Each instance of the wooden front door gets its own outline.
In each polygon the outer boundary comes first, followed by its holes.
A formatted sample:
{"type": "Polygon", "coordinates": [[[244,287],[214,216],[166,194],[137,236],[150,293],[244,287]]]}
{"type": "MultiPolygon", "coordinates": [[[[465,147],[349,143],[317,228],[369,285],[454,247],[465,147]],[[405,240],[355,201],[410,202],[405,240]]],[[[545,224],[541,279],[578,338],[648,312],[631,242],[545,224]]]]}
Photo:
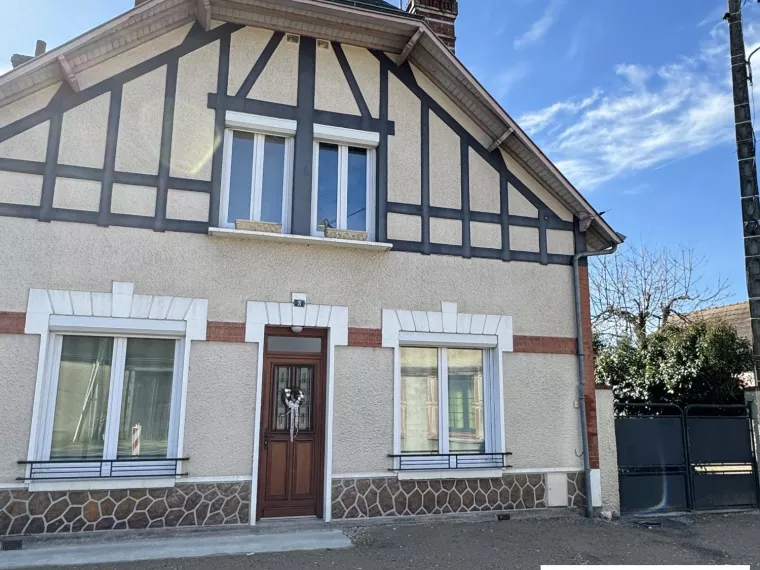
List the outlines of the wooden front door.
{"type": "Polygon", "coordinates": [[[324,427],[326,386],[325,377],[325,350],[326,338],[321,330],[307,330],[295,336],[289,329],[267,328],[263,374],[258,499],[257,504],[257,518],[296,516],[323,516],[324,427]],[[300,407],[291,442],[291,412],[284,402],[283,393],[286,388],[303,392],[304,400],[300,407]]]}

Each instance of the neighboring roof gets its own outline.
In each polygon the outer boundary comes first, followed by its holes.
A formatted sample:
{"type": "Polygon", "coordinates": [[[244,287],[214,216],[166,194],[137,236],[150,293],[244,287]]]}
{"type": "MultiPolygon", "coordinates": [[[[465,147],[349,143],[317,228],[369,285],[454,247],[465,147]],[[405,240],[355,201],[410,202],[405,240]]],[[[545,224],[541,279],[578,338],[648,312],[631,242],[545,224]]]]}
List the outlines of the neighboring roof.
{"type": "Polygon", "coordinates": [[[226,2],[221,0],[149,0],[88,32],[0,76],[0,107],[56,83],[194,20],[206,22],[210,19],[312,36],[396,54],[401,53],[414,37],[418,39],[408,59],[455,102],[492,140],[492,148],[501,147],[527,169],[535,174],[544,188],[579,218],[590,221],[586,244],[595,251],[624,241],[568,180],[424,22],[380,0],[248,0],[247,4],[226,2]]]}
{"type": "Polygon", "coordinates": [[[710,320],[721,320],[733,326],[737,332],[739,336],[752,342],[751,322],[749,304],[746,300],[745,302],[713,307],[690,313],[688,316],[693,319],[710,320]]]}

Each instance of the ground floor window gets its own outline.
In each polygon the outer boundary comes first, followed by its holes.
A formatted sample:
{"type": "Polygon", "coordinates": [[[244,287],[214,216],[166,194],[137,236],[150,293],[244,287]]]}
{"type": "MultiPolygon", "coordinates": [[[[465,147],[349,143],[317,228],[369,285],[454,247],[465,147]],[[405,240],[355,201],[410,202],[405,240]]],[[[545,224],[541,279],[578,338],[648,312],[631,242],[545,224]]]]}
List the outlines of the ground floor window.
{"type": "Polygon", "coordinates": [[[178,350],[182,340],[170,339],[67,335],[56,335],[53,343],[50,392],[48,406],[50,412],[47,431],[49,444],[47,457],[52,460],[85,460],[175,457],[177,435],[178,411],[174,405],[178,389],[178,350]]]}
{"type": "Polygon", "coordinates": [[[486,412],[490,397],[488,388],[492,385],[486,380],[490,369],[491,350],[446,348],[402,347],[400,348],[401,366],[401,453],[408,454],[486,453],[492,450],[487,423],[490,419],[486,412]]]}

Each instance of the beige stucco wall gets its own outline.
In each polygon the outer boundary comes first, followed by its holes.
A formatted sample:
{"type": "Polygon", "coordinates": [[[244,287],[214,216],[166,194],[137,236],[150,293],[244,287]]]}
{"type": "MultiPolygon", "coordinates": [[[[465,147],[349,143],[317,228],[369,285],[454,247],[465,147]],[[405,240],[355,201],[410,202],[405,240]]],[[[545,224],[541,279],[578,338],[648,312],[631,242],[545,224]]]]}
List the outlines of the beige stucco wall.
{"type": "MultiPolygon", "coordinates": [[[[520,165],[516,161],[513,157],[501,149],[501,153],[505,160],[508,168],[521,181],[538,197],[555,213],[564,221],[573,221],[573,214],[561,205],[557,199],[552,196],[536,178],[531,175],[520,165]]],[[[510,213],[517,214],[517,212],[512,211],[512,202],[510,198],[510,213]]]]}
{"type": "Polygon", "coordinates": [[[248,95],[248,98],[286,104],[295,106],[297,102],[298,76],[298,59],[299,45],[287,42],[285,38],[280,44],[248,95]]]}
{"type": "Polygon", "coordinates": [[[101,183],[94,181],[88,181],[57,177],[54,190],[53,206],[59,208],[92,211],[98,211],[100,203],[101,183]]]}
{"type": "Polygon", "coordinates": [[[521,193],[510,184],[508,187],[508,195],[509,211],[510,215],[516,215],[536,218],[538,215],[538,209],[531,204],[521,193]]]}
{"type": "Polygon", "coordinates": [[[110,94],[106,93],[64,113],[63,116],[60,145],[58,160],[60,164],[65,164],[97,168],[103,168],[110,99],[110,94]]]}
{"type": "Polygon", "coordinates": [[[189,475],[198,477],[251,475],[252,469],[256,380],[258,345],[254,343],[193,342],[191,348],[185,425],[184,454],[190,458],[187,467],[189,475]]]}
{"type": "Polygon", "coordinates": [[[46,157],[47,140],[50,126],[49,121],[46,121],[0,143],[0,158],[8,158],[44,162],[46,157]]]}
{"type": "Polygon", "coordinates": [[[461,148],[460,138],[435,113],[430,112],[430,205],[457,209],[461,208],[461,148]]]}
{"type": "Polygon", "coordinates": [[[387,223],[387,238],[392,240],[421,241],[421,218],[418,216],[414,216],[399,214],[389,213],[387,223]]]}
{"type": "Polygon", "coordinates": [[[574,337],[571,266],[516,262],[396,252],[387,253],[217,238],[204,235],[113,227],[106,229],[93,225],[3,218],[3,231],[0,235],[0,267],[13,267],[5,276],[0,291],[0,310],[25,311],[29,287],[110,292],[113,280],[134,282],[136,293],[209,298],[209,320],[243,322],[246,300],[289,301],[291,291],[307,293],[309,303],[348,306],[349,326],[380,328],[382,308],[400,308],[439,311],[441,301],[457,301],[460,312],[512,315],[515,334],[574,337]]]}
{"type": "Polygon", "coordinates": [[[372,116],[376,118],[379,117],[379,111],[380,65],[378,60],[366,49],[344,44],[342,46],[347,59],[355,77],[372,116]]]}
{"type": "Polygon", "coordinates": [[[393,451],[393,349],[349,347],[336,347],[335,354],[333,446],[333,474],[366,473],[371,472],[378,473],[387,471],[391,465],[388,455],[393,451]]]}
{"type": "Polygon", "coordinates": [[[501,226],[497,224],[477,222],[471,222],[470,226],[471,236],[470,234],[471,245],[474,247],[480,247],[497,249],[501,249],[502,245],[501,240],[501,226]]]}
{"type": "Polygon", "coordinates": [[[112,193],[111,212],[115,213],[147,216],[151,216],[155,215],[157,189],[152,187],[147,187],[131,185],[113,184],[112,193]]]}
{"type": "Polygon", "coordinates": [[[539,230],[536,228],[517,226],[510,226],[509,230],[510,234],[510,249],[516,251],[540,252],[539,234],[539,230]]]}
{"type": "Polygon", "coordinates": [[[614,401],[612,389],[596,389],[596,409],[601,477],[602,507],[620,513],[620,503],[618,469],[614,411],[614,401]]]}
{"type": "Polygon", "coordinates": [[[7,105],[0,107],[0,128],[9,124],[41,109],[47,105],[60,87],[61,83],[56,83],[43,89],[7,105]]]}
{"type": "Polygon", "coordinates": [[[38,335],[0,335],[0,363],[0,419],[0,488],[3,483],[16,483],[15,478],[23,475],[24,471],[16,462],[27,457],[40,339],[38,335]]]}
{"type": "Polygon", "coordinates": [[[171,176],[210,180],[211,176],[211,164],[213,152],[215,111],[208,108],[208,94],[216,92],[219,45],[217,41],[180,58],[177,79],[177,94],[175,106],[173,136],[171,150],[171,176]]]}
{"type": "Polygon", "coordinates": [[[580,419],[575,396],[577,392],[577,360],[575,356],[519,353],[503,353],[504,376],[505,449],[512,453],[508,461],[516,468],[561,468],[582,469],[582,458],[576,455],[582,449],[580,434],[580,419]]]}
{"type": "Polygon", "coordinates": [[[41,199],[42,177],[43,176],[0,171],[0,202],[31,205],[39,205],[41,199]]]}
{"type": "Polygon", "coordinates": [[[500,177],[499,172],[486,162],[480,155],[471,148],[469,150],[469,182],[470,206],[472,210],[496,213],[500,213],[501,209],[500,196],[500,177]]]}
{"type": "Polygon", "coordinates": [[[228,84],[228,94],[235,95],[245,80],[263,50],[273,35],[272,31],[249,27],[243,27],[231,35],[228,84]]]}
{"type": "Polygon", "coordinates": [[[209,213],[209,203],[210,197],[207,193],[178,190],[169,189],[167,199],[167,218],[195,221],[207,221],[209,213]]]}
{"type": "Polygon", "coordinates": [[[430,218],[430,240],[432,243],[453,245],[462,245],[462,222],[459,220],[454,220],[438,218],[430,218]]]}
{"type": "Polygon", "coordinates": [[[421,160],[420,131],[421,112],[419,99],[410,91],[393,75],[389,73],[389,119],[395,121],[395,136],[389,136],[388,145],[388,200],[392,201],[416,204],[421,204],[421,160]]]}
{"type": "Polygon", "coordinates": [[[558,230],[547,230],[547,249],[549,253],[574,255],[574,235],[572,231],[558,230]]]}
{"type": "Polygon", "coordinates": [[[123,89],[116,157],[116,170],[154,175],[158,173],[163,116],[165,84],[166,78],[166,65],[125,84],[123,89]]]}
{"type": "Polygon", "coordinates": [[[360,112],[331,45],[327,47],[317,47],[316,54],[315,95],[315,109],[358,115],[360,112]]]}

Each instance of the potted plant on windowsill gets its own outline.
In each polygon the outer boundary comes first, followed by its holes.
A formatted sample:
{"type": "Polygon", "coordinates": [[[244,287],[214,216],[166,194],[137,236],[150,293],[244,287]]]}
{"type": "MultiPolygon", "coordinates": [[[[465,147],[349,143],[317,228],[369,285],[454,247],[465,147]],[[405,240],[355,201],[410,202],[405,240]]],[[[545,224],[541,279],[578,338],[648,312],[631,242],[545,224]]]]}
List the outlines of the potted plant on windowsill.
{"type": "Polygon", "coordinates": [[[365,231],[341,229],[333,228],[329,220],[325,218],[321,224],[324,228],[324,236],[327,238],[360,241],[367,241],[368,237],[368,233],[365,231]]]}
{"type": "Polygon", "coordinates": [[[282,233],[282,223],[258,221],[251,220],[239,219],[235,221],[235,228],[239,230],[273,233],[282,233]]]}

